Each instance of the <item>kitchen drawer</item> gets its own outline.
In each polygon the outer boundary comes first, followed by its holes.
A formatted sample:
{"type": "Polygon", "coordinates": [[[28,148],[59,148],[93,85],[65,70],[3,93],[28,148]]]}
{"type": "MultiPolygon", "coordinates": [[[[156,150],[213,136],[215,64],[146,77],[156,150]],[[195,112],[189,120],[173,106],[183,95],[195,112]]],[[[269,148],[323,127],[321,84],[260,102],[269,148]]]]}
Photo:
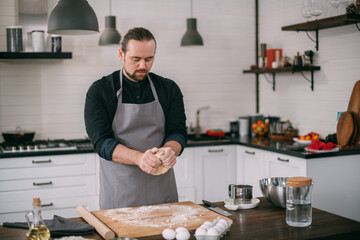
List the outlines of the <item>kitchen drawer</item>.
{"type": "Polygon", "coordinates": [[[60,198],[64,196],[70,197],[71,196],[80,196],[93,195],[97,193],[97,178],[95,174],[91,175],[80,176],[66,177],[55,177],[43,179],[28,179],[24,180],[2,181],[0,183],[0,212],[4,211],[3,210],[3,203],[14,203],[20,201],[32,201],[32,198],[37,196],[42,199],[45,197],[52,198],[50,199],[60,198]],[[45,184],[43,185],[33,185],[36,184],[45,184]]]}
{"type": "MultiPolygon", "coordinates": [[[[91,211],[95,210],[99,210],[98,200],[98,196],[85,196],[87,197],[65,198],[61,198],[49,200],[45,197],[43,199],[41,198],[43,205],[52,203],[52,206],[43,206],[42,211],[43,219],[52,219],[54,215],[58,215],[62,217],[68,218],[75,217],[79,217],[76,211],[76,207],[79,205],[82,205],[87,208],[91,211]]],[[[19,202],[11,204],[6,204],[6,207],[11,207],[12,205],[16,205],[16,211],[11,212],[11,211],[0,212],[0,224],[3,224],[3,222],[25,222],[25,213],[32,209],[32,198],[31,201],[27,201],[19,202]]],[[[1,208],[3,205],[1,203],[1,208]]]]}
{"type": "Polygon", "coordinates": [[[54,156],[34,157],[18,158],[0,159],[0,181],[9,180],[28,179],[39,178],[43,178],[78,175],[93,174],[95,173],[95,154],[73,154],[71,155],[58,155],[54,156]]]}
{"type": "Polygon", "coordinates": [[[294,157],[287,155],[265,151],[264,150],[263,156],[265,160],[266,164],[266,172],[269,177],[282,177],[303,176],[307,176],[307,172],[306,170],[307,164],[307,160],[305,159],[294,157]]]}

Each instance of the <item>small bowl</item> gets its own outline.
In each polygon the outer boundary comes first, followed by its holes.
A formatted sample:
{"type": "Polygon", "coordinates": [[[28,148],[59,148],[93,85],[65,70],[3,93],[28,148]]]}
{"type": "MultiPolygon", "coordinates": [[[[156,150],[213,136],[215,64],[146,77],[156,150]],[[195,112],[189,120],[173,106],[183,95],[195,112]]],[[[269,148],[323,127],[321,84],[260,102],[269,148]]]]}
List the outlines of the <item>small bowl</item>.
{"type": "Polygon", "coordinates": [[[282,208],[286,208],[286,188],[287,184],[286,181],[287,177],[274,177],[272,178],[265,178],[260,180],[259,182],[262,193],[266,200],[276,207],[282,208]]]}

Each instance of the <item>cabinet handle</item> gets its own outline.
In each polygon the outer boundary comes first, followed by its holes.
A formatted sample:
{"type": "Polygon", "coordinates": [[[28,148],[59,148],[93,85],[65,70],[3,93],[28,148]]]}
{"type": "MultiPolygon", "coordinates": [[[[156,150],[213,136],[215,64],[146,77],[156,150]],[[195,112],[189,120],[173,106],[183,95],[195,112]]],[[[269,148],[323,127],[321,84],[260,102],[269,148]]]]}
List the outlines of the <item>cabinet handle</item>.
{"type": "Polygon", "coordinates": [[[246,150],[245,149],[245,153],[248,154],[255,155],[255,152],[250,152],[246,150]]]}
{"type": "Polygon", "coordinates": [[[52,202],[51,203],[45,204],[41,204],[41,207],[49,207],[54,205],[52,202]]]}
{"type": "Polygon", "coordinates": [[[51,163],[52,162],[50,158],[49,160],[44,160],[38,161],[32,160],[32,163],[35,164],[47,163],[51,163]]]}
{"type": "Polygon", "coordinates": [[[289,162],[289,159],[283,159],[279,157],[276,159],[283,162],[289,162]]]}
{"type": "Polygon", "coordinates": [[[215,150],[209,149],[208,152],[211,153],[222,152],[225,150],[223,149],[213,149],[215,150]]]}
{"type": "Polygon", "coordinates": [[[52,181],[50,181],[48,182],[39,183],[33,182],[34,187],[35,186],[47,185],[51,185],[52,183],[52,181]]]}

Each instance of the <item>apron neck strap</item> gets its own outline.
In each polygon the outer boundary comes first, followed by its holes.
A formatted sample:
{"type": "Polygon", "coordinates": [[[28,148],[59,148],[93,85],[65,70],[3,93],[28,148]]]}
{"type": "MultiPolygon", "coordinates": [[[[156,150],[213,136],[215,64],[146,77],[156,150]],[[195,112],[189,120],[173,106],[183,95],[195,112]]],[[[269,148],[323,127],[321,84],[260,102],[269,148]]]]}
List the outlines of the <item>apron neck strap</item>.
{"type": "MultiPolygon", "coordinates": [[[[120,89],[115,93],[118,99],[122,92],[123,82],[123,69],[121,69],[119,78],[120,82],[120,89]]],[[[148,77],[150,85],[155,101],[158,101],[158,96],[156,92],[155,88],[151,79],[149,75],[146,77],[148,77]]]]}

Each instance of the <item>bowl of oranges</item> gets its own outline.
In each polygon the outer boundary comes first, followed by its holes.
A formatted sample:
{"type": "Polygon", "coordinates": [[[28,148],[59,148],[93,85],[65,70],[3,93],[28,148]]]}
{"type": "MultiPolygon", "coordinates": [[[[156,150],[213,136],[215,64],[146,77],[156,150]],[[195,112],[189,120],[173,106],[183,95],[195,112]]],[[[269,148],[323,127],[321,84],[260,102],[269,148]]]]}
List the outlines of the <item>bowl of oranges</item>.
{"type": "Polygon", "coordinates": [[[264,122],[262,120],[258,120],[257,122],[252,124],[252,130],[255,134],[257,136],[266,136],[269,131],[269,123],[268,121],[264,122]]]}
{"type": "Polygon", "coordinates": [[[319,138],[319,134],[314,132],[309,132],[308,134],[304,135],[300,135],[299,137],[295,138],[293,138],[294,141],[302,144],[311,144],[311,141],[314,140],[318,140],[319,138]]]}

